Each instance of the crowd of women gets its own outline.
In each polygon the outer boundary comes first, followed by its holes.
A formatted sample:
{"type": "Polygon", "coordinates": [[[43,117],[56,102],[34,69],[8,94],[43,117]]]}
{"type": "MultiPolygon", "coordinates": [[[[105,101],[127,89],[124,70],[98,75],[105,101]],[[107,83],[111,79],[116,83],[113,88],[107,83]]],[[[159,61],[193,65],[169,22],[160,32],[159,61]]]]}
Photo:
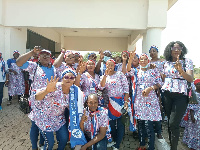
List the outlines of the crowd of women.
{"type": "Polygon", "coordinates": [[[193,63],[191,59],[184,58],[187,53],[187,49],[182,42],[178,41],[168,43],[164,51],[165,60],[158,58],[158,48],[154,45],[150,47],[149,52],[150,57],[145,53],[137,56],[136,50],[129,52],[124,50],[121,54],[121,57],[112,58],[112,53],[107,50],[105,51],[99,50],[100,57],[98,61],[95,53],[89,53],[87,62],[83,62],[83,57],[77,52],[68,51],[63,49],[58,57],[54,60],[52,60],[50,51],[43,49],[39,46],[35,46],[34,49],[20,56],[18,51],[14,51],[12,60],[7,61],[8,67],[8,73],[6,74],[7,69],[4,61],[1,56],[0,62],[2,74],[0,78],[1,90],[0,100],[3,97],[2,92],[4,81],[9,88],[9,104],[11,104],[11,96],[23,94],[23,88],[22,70],[29,72],[30,88],[30,96],[29,98],[31,110],[29,117],[32,123],[30,133],[30,137],[32,145],[32,149],[35,150],[42,146],[45,149],[52,150],[55,142],[54,133],[55,132],[58,145],[58,150],[63,150],[69,140],[71,148],[85,150],[90,147],[95,150],[106,150],[108,146],[112,146],[113,150],[118,150],[123,139],[125,129],[124,116],[128,116],[130,122],[129,129],[138,134],[140,146],[136,150],[155,150],[155,138],[161,145],[162,149],[166,149],[177,150],[180,133],[179,128],[181,123],[185,128],[183,141],[191,149],[200,149],[200,118],[200,104],[188,104],[187,84],[191,82],[197,96],[197,100],[200,101],[200,79],[193,81],[193,63]],[[166,115],[168,119],[168,128],[170,148],[162,136],[162,120],[166,115]],[[39,134],[40,136],[39,144],[37,144],[39,134]],[[12,86],[12,82],[19,84],[12,86]],[[146,138],[148,138],[148,142],[146,146],[146,138]]]}

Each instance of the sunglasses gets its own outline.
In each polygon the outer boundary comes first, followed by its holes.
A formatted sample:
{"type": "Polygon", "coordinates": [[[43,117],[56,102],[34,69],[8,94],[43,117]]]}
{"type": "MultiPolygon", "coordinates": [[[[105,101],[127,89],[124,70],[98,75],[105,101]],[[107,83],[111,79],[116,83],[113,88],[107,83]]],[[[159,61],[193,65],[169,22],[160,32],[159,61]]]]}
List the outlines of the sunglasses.
{"type": "Polygon", "coordinates": [[[175,51],[176,50],[182,51],[182,47],[172,47],[171,50],[175,51]]]}
{"type": "Polygon", "coordinates": [[[65,80],[66,79],[74,80],[76,78],[73,76],[64,76],[65,80]]]}

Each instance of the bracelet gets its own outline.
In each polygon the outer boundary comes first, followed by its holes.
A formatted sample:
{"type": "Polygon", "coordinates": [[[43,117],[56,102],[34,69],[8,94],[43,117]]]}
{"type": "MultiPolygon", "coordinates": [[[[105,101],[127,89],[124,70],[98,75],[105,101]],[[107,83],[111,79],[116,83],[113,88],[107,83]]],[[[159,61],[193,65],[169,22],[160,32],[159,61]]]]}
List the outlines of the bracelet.
{"type": "Polygon", "coordinates": [[[104,75],[106,77],[109,75],[104,75]]]}
{"type": "Polygon", "coordinates": [[[152,87],[151,85],[152,90],[155,90],[153,85],[152,87]]]}
{"type": "Polygon", "coordinates": [[[128,104],[128,101],[126,101],[124,102],[128,104]]]}
{"type": "Polygon", "coordinates": [[[78,74],[78,75],[82,75],[79,71],[78,74]]]}
{"type": "Polygon", "coordinates": [[[8,81],[10,80],[5,80],[8,81]]]}

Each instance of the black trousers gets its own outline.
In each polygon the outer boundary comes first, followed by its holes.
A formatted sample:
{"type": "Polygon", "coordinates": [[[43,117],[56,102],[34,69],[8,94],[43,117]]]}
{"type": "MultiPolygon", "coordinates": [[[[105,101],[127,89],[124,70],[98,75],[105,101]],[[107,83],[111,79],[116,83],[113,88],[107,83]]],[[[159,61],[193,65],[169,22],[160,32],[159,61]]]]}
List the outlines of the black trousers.
{"type": "Polygon", "coordinates": [[[179,139],[180,134],[179,127],[181,120],[186,110],[188,103],[187,96],[180,93],[175,93],[167,91],[165,91],[164,94],[164,99],[163,103],[165,110],[165,112],[168,118],[168,126],[169,138],[171,146],[171,150],[177,150],[177,147],[179,139]]]}

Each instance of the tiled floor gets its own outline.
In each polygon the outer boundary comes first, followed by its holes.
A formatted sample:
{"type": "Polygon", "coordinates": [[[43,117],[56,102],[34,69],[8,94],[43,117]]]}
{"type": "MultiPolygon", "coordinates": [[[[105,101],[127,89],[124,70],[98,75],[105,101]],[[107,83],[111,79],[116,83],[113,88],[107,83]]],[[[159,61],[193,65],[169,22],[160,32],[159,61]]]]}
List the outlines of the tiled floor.
{"type": "MultiPolygon", "coordinates": [[[[7,107],[6,102],[3,102],[2,106],[3,110],[1,111],[0,112],[0,150],[31,150],[31,144],[29,136],[29,132],[31,124],[30,119],[25,115],[18,109],[18,104],[17,100],[13,100],[12,105],[8,106],[7,107]]],[[[123,141],[121,145],[120,150],[135,150],[138,146],[138,140],[136,140],[132,137],[132,133],[127,130],[126,131],[123,141]]],[[[188,148],[180,142],[179,141],[178,150],[188,150],[188,148]]],[[[163,134],[165,138],[166,140],[167,138],[167,132],[166,123],[164,123],[163,126],[163,134]]],[[[54,148],[56,149],[57,145],[55,144],[54,148]]],[[[68,147],[66,147],[66,149],[71,149],[68,147]]],[[[183,134],[183,128],[182,130],[181,128],[182,132],[183,134]]],[[[108,149],[111,150],[111,148],[108,149]]]]}

